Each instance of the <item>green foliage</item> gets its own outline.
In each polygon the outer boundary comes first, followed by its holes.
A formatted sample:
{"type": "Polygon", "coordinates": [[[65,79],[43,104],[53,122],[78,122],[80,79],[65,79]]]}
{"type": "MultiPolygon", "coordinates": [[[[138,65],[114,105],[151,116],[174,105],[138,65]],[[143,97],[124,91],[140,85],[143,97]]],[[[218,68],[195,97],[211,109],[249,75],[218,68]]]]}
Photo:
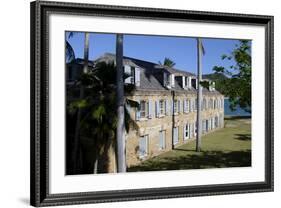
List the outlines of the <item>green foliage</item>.
{"type": "Polygon", "coordinates": [[[158,63],[161,65],[167,66],[170,67],[174,67],[175,66],[175,62],[169,58],[165,57],[164,62],[163,63],[159,61],[158,63]]]}
{"type": "Polygon", "coordinates": [[[66,49],[65,47],[66,55],[66,62],[69,63],[75,59],[75,53],[73,48],[69,42],[67,41],[66,41],[65,45],[66,49]]]}
{"type": "Polygon", "coordinates": [[[201,80],[200,85],[205,88],[209,88],[209,82],[207,81],[202,81],[201,80]]]}
{"type": "MultiPolygon", "coordinates": [[[[91,140],[95,143],[95,149],[98,150],[98,155],[102,155],[106,146],[115,142],[115,135],[117,124],[117,109],[116,102],[117,104],[116,93],[116,66],[113,62],[107,63],[103,62],[99,62],[93,68],[89,68],[87,73],[83,73],[77,81],[75,86],[68,90],[68,96],[67,110],[68,114],[73,114],[80,109],[81,113],[80,135],[91,140]],[[83,88],[83,98],[81,99],[76,98],[70,99],[80,89],[83,88]]],[[[132,121],[130,114],[126,111],[126,130],[129,131],[129,125],[132,121]]],[[[135,106],[139,104],[134,101],[126,99],[126,106],[135,106]]],[[[134,89],[134,85],[128,86],[125,87],[125,93],[131,93],[134,89]]]]}
{"type": "Polygon", "coordinates": [[[233,50],[229,55],[225,54],[221,56],[222,60],[228,61],[232,60],[235,64],[231,65],[228,69],[222,66],[214,66],[213,70],[217,73],[214,74],[219,74],[223,75],[228,78],[218,80],[220,81],[216,83],[216,88],[225,95],[229,97],[230,104],[230,108],[234,111],[238,105],[247,112],[251,112],[251,45],[250,41],[246,40],[240,40],[233,50]]]}

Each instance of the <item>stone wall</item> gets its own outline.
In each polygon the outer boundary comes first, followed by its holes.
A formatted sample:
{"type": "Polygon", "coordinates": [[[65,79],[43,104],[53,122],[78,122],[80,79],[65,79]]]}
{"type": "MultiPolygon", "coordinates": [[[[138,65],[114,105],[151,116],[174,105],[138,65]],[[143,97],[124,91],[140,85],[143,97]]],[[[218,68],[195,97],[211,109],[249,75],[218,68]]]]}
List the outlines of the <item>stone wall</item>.
{"type": "MultiPolygon", "coordinates": [[[[193,133],[191,138],[184,140],[184,126],[187,122],[188,124],[195,125],[197,115],[196,111],[187,113],[183,112],[183,108],[182,106],[178,114],[172,115],[172,113],[167,115],[161,115],[158,117],[156,117],[155,108],[155,102],[161,99],[166,100],[170,100],[174,97],[174,100],[181,100],[181,102],[185,99],[196,99],[197,95],[193,92],[188,92],[184,93],[180,92],[179,93],[175,92],[174,96],[172,95],[170,91],[160,92],[162,91],[150,92],[138,91],[132,96],[127,96],[127,98],[137,101],[144,100],[149,100],[152,102],[153,110],[151,118],[142,118],[136,121],[136,108],[128,107],[129,112],[131,117],[135,123],[135,125],[131,125],[129,132],[126,133],[126,150],[127,166],[129,167],[137,164],[142,161],[160,154],[164,152],[172,149],[173,127],[179,127],[178,142],[175,147],[179,146],[195,138],[195,134],[193,133]],[[148,135],[148,151],[146,157],[139,157],[139,138],[144,135],[148,135]],[[159,149],[159,131],[165,130],[165,149],[159,149]]],[[[212,109],[208,108],[208,109],[202,111],[202,120],[213,118],[217,115],[220,119],[218,128],[214,129],[209,129],[208,133],[217,129],[223,127],[223,116],[224,114],[223,103],[221,103],[220,108],[212,109]]],[[[206,98],[208,104],[209,99],[223,99],[223,95],[222,95],[217,92],[203,94],[203,98],[206,98]]]]}

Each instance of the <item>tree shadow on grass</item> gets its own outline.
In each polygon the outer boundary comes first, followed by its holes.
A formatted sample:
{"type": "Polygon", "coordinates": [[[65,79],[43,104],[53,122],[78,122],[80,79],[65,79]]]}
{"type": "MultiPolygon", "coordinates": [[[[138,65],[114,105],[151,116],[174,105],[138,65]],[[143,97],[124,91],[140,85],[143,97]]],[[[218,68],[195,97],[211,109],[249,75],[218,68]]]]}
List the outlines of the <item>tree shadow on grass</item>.
{"type": "Polygon", "coordinates": [[[235,139],[243,141],[250,141],[251,139],[251,134],[235,134],[236,138],[235,136],[235,139]]]}
{"type": "Polygon", "coordinates": [[[231,116],[229,117],[225,117],[224,120],[231,120],[244,119],[251,119],[251,116],[231,116]]]}
{"type": "Polygon", "coordinates": [[[137,166],[131,167],[128,170],[128,172],[145,171],[173,170],[196,169],[214,168],[237,167],[246,167],[251,166],[251,150],[245,151],[234,151],[230,152],[214,151],[205,151],[189,155],[174,157],[158,157],[147,160],[137,166]]]}

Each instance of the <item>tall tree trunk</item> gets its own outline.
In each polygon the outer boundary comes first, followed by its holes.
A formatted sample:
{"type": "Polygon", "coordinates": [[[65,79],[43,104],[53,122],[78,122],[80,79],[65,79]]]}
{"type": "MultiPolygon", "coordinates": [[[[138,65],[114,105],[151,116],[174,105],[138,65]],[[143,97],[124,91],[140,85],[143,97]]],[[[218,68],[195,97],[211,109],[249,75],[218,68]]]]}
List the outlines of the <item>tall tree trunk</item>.
{"type": "Polygon", "coordinates": [[[125,148],[125,120],[124,115],[125,117],[124,110],[124,84],[123,57],[123,35],[121,34],[117,34],[116,41],[116,54],[117,76],[117,127],[117,160],[118,172],[126,172],[126,155],[125,148]]]}
{"type": "Polygon", "coordinates": [[[202,91],[202,87],[200,83],[202,79],[202,43],[200,38],[197,38],[197,126],[196,145],[196,151],[199,152],[201,151],[201,130],[202,132],[201,110],[202,91]]]}
{"type": "MultiPolygon", "coordinates": [[[[82,114],[81,109],[78,109],[76,125],[75,130],[74,146],[73,155],[73,168],[76,173],[78,166],[80,169],[80,161],[78,160],[80,141],[80,130],[81,112],[82,114]]],[[[84,60],[83,73],[87,73],[88,71],[88,66],[89,48],[89,33],[85,33],[84,46],[84,60]]],[[[80,93],[79,98],[82,99],[84,98],[84,88],[81,84],[80,89],[80,93]]]]}

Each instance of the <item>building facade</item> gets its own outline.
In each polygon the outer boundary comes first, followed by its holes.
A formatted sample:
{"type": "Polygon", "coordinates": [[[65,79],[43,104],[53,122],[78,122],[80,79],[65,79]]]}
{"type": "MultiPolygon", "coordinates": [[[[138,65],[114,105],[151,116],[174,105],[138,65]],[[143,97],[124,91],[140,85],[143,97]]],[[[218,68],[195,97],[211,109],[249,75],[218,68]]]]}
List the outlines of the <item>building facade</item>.
{"type": "MultiPolygon", "coordinates": [[[[173,68],[149,62],[128,57],[123,57],[124,72],[129,75],[125,80],[125,85],[134,85],[135,89],[133,94],[126,95],[126,99],[137,101],[140,107],[133,107],[125,105],[135,125],[130,125],[129,131],[126,134],[126,152],[127,166],[131,167],[145,160],[177,147],[196,138],[197,128],[196,130],[197,114],[197,88],[198,84],[195,75],[191,73],[173,68]]],[[[203,88],[202,93],[201,116],[202,114],[202,133],[203,135],[216,130],[224,126],[224,96],[216,90],[213,83],[207,88],[203,88]]],[[[106,53],[94,62],[108,62],[115,61],[115,55],[106,53]]],[[[110,170],[114,172],[115,166],[113,161],[110,170]]],[[[78,73],[72,71],[70,75],[78,73]]]]}

